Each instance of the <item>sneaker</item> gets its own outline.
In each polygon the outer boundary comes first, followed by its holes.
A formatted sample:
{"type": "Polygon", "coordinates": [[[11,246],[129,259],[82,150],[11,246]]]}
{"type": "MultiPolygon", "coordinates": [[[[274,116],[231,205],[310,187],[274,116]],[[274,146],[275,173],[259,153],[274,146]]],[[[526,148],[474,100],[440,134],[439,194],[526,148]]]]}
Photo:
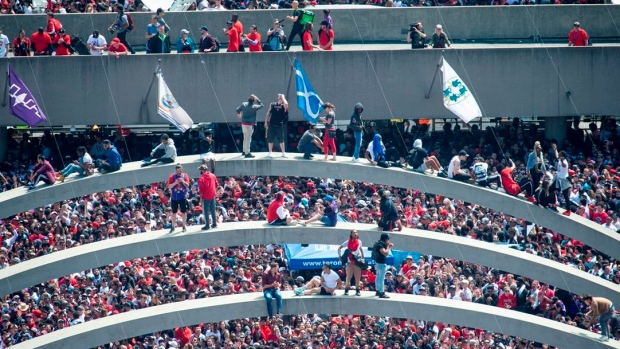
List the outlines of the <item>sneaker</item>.
{"type": "Polygon", "coordinates": [[[344,295],[348,295],[349,293],[349,288],[345,288],[344,293],[344,295]]]}
{"type": "Polygon", "coordinates": [[[286,152],[285,154],[283,151],[282,156],[282,158],[287,158],[286,152]]]}
{"type": "Polygon", "coordinates": [[[60,182],[64,182],[65,180],[65,176],[61,173],[59,173],[57,177],[57,178],[60,182]]]}
{"type": "Polygon", "coordinates": [[[353,157],[352,162],[356,163],[360,163],[362,161],[358,158],[354,158],[353,157]]]}
{"type": "Polygon", "coordinates": [[[217,224],[213,224],[212,223],[211,228],[216,228],[219,226],[217,224]]]}
{"type": "Polygon", "coordinates": [[[310,158],[314,158],[314,155],[310,154],[309,156],[310,158]]]}
{"type": "Polygon", "coordinates": [[[375,296],[380,296],[381,294],[381,292],[377,291],[376,290],[375,296]]]}
{"type": "Polygon", "coordinates": [[[361,294],[360,290],[356,290],[356,294],[354,295],[358,296],[361,296],[361,294]]]}
{"type": "Polygon", "coordinates": [[[175,228],[173,225],[170,229],[169,233],[174,233],[175,229],[175,228]]]}
{"type": "Polygon", "coordinates": [[[293,220],[287,225],[291,226],[295,226],[299,224],[299,221],[297,220],[293,220]]]}
{"type": "Polygon", "coordinates": [[[183,232],[187,232],[186,226],[184,225],[183,224],[182,231],[183,232]]]}
{"type": "Polygon", "coordinates": [[[390,297],[384,292],[380,294],[379,297],[379,298],[384,299],[389,299],[390,297]]]}
{"type": "Polygon", "coordinates": [[[32,190],[36,188],[37,187],[33,184],[31,185],[29,185],[27,189],[30,190],[32,190]]]}
{"type": "Polygon", "coordinates": [[[141,161],[144,162],[150,162],[151,160],[151,158],[149,157],[146,158],[141,161]]]}
{"type": "Polygon", "coordinates": [[[294,293],[297,296],[301,296],[303,295],[303,291],[302,288],[295,288],[294,293]]]}
{"type": "Polygon", "coordinates": [[[267,156],[267,158],[273,158],[273,156],[271,152],[269,152],[267,156]]]}
{"type": "Polygon", "coordinates": [[[243,151],[241,154],[242,157],[246,155],[245,151],[244,153],[243,151]]]}
{"type": "Polygon", "coordinates": [[[564,217],[565,216],[569,216],[571,215],[571,211],[569,210],[567,210],[563,212],[564,217]]]}
{"type": "Polygon", "coordinates": [[[602,336],[598,339],[601,341],[605,342],[609,341],[609,337],[606,335],[600,335],[602,336]]]}
{"type": "Polygon", "coordinates": [[[255,158],[255,156],[250,153],[246,154],[245,153],[245,158],[255,158]]]}
{"type": "Polygon", "coordinates": [[[204,230],[209,230],[210,229],[209,224],[207,224],[200,229],[204,230]]]}
{"type": "Polygon", "coordinates": [[[306,226],[307,223],[304,221],[299,221],[299,224],[303,226],[306,226]]]}
{"type": "Polygon", "coordinates": [[[528,196],[530,195],[526,196],[526,200],[532,203],[536,203],[537,202],[535,198],[532,196],[528,196]]]}
{"type": "Polygon", "coordinates": [[[303,159],[310,160],[312,159],[311,156],[307,156],[305,155],[304,154],[303,159]]]}

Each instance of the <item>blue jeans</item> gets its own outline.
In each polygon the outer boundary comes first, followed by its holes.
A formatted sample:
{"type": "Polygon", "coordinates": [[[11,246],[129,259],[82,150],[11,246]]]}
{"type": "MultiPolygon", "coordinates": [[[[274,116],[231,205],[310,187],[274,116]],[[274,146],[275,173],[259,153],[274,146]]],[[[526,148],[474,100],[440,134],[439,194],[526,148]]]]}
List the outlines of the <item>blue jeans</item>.
{"type": "Polygon", "coordinates": [[[300,152],[304,153],[304,156],[308,156],[312,154],[316,149],[316,146],[312,141],[304,146],[298,149],[300,152]]]}
{"type": "Polygon", "coordinates": [[[71,175],[69,174],[76,173],[77,171],[78,174],[83,175],[84,173],[84,171],[82,167],[78,165],[71,163],[72,164],[68,164],[64,169],[59,172],[65,176],[65,177],[71,175]]]}
{"type": "Polygon", "coordinates": [[[264,296],[266,300],[267,304],[267,308],[269,317],[273,317],[273,310],[272,301],[275,297],[276,301],[277,307],[277,314],[280,314],[282,310],[282,297],[280,291],[277,289],[272,288],[264,291],[264,296]]]}
{"type": "Polygon", "coordinates": [[[215,208],[215,203],[216,205],[215,199],[211,200],[203,200],[203,212],[206,226],[210,225],[209,224],[209,215],[211,215],[213,225],[217,225],[217,220],[215,208]]]}
{"type": "Polygon", "coordinates": [[[359,159],[360,155],[360,151],[362,142],[362,131],[354,131],[355,143],[355,149],[354,151],[353,158],[358,159],[359,159]]]}
{"type": "Polygon", "coordinates": [[[375,286],[377,292],[384,292],[384,285],[387,268],[387,264],[381,264],[377,263],[375,266],[376,271],[376,275],[375,286]]]}
{"type": "Polygon", "coordinates": [[[599,323],[601,328],[601,335],[605,337],[610,337],[611,334],[609,332],[609,326],[607,322],[611,317],[614,313],[614,307],[612,303],[608,312],[600,315],[598,318],[599,323]]]}

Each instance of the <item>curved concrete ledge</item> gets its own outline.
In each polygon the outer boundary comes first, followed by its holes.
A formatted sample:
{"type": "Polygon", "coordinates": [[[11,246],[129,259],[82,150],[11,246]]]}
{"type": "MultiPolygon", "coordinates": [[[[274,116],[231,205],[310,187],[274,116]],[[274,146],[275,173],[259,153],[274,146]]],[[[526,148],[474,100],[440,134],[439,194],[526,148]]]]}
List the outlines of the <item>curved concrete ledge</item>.
{"type": "MultiPolygon", "coordinates": [[[[283,314],[352,314],[421,319],[467,326],[529,339],[565,349],[604,348],[620,348],[620,341],[600,342],[597,334],[550,320],[501,308],[436,298],[396,294],[390,299],[378,299],[370,292],[364,292],[362,297],[332,296],[318,296],[296,297],[290,292],[283,292],[283,314]]],[[[97,320],[68,328],[15,345],[15,349],[29,349],[88,348],[115,341],[182,326],[190,326],[202,323],[267,315],[265,301],[260,293],[201,299],[147,308],[97,320]]]]}
{"type": "MultiPolygon", "coordinates": [[[[44,256],[0,270],[0,295],[6,295],[48,280],[80,271],[122,261],[160,254],[222,246],[233,246],[241,244],[296,243],[340,244],[348,238],[349,232],[353,229],[357,229],[365,246],[371,246],[379,237],[380,233],[373,225],[347,223],[339,224],[335,229],[321,226],[295,227],[277,227],[267,225],[263,222],[224,223],[218,229],[210,231],[200,231],[198,227],[190,227],[187,233],[170,234],[165,230],[135,235],[89,244],[44,256]]],[[[620,305],[620,286],[571,267],[503,246],[421,230],[405,229],[401,232],[392,232],[392,240],[397,248],[466,261],[496,268],[542,281],[574,293],[590,293],[607,298],[620,305]]]]}
{"type": "MultiPolygon", "coordinates": [[[[300,160],[301,156],[269,159],[262,153],[252,160],[241,158],[238,154],[216,154],[218,176],[243,175],[322,177],[337,178],[371,182],[404,188],[412,188],[473,203],[522,218],[571,237],[615,257],[620,257],[620,235],[584,218],[573,215],[567,217],[544,209],[525,201],[497,191],[438,177],[424,175],[407,170],[395,168],[384,169],[350,162],[350,158],[341,157],[337,163],[329,162],[300,160]]],[[[31,191],[21,188],[14,189],[0,194],[0,211],[4,217],[55,202],[96,192],[165,180],[174,170],[174,165],[154,166],[140,169],[140,162],[125,163],[120,171],[104,175],[96,174],[86,178],[71,177],[64,183],[41,187],[31,191]]],[[[178,157],[178,162],[184,165],[190,176],[198,177],[198,155],[178,157]]]]}

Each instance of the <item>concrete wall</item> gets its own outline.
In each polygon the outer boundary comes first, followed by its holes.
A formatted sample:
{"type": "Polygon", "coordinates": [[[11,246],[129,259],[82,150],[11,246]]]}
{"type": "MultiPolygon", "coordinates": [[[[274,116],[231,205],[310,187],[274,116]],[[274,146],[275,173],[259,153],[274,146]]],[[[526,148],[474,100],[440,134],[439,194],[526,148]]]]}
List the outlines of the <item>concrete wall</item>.
{"type": "MultiPolygon", "coordinates": [[[[465,40],[478,39],[528,39],[536,35],[546,38],[566,38],[574,21],[579,20],[592,37],[601,38],[620,37],[620,32],[613,26],[614,19],[620,18],[620,7],[611,5],[590,6],[572,5],[552,6],[506,6],[451,8],[447,7],[433,8],[384,8],[362,9],[334,9],[331,13],[333,19],[337,42],[376,42],[404,40],[405,36],[402,31],[407,29],[409,24],[416,20],[421,20],[430,33],[435,24],[442,24],[452,38],[465,40]]],[[[206,24],[216,36],[225,39],[220,30],[230,18],[230,12],[210,11],[206,12],[172,12],[164,15],[175,39],[182,28],[189,29],[194,36],[199,36],[198,28],[206,24]]],[[[114,14],[70,14],[56,16],[69,33],[78,33],[86,39],[94,29],[107,34],[107,29],[114,19],[114,14]]],[[[29,33],[33,33],[40,26],[46,26],[46,15],[5,15],[0,18],[0,26],[12,41],[21,27],[29,33]]],[[[240,19],[247,31],[252,23],[259,27],[260,32],[264,34],[275,18],[282,19],[293,11],[287,10],[239,11],[240,19]]],[[[152,13],[132,13],[136,29],[129,37],[130,43],[144,44],[143,35],[152,13]]],[[[316,11],[316,25],[323,16],[322,11],[316,11]]],[[[286,30],[290,31],[290,22],[286,22],[286,30]]]]}
{"type": "MultiPolygon", "coordinates": [[[[107,56],[39,57],[28,59],[11,59],[11,63],[38,100],[53,125],[90,124],[160,124],[164,121],[156,112],[156,85],[148,100],[146,113],[141,111],[141,105],[159,58],[168,85],[179,103],[196,122],[237,122],[234,109],[253,92],[266,102],[275,100],[276,94],[285,92],[290,74],[291,53],[258,53],[225,53],[202,55],[144,55],[116,58],[107,56]]],[[[444,56],[474,93],[486,117],[534,115],[539,116],[605,115],[620,111],[620,99],[609,97],[620,78],[620,69],[608,69],[619,64],[620,47],[594,47],[588,48],[548,48],[447,50],[444,56]],[[564,86],[571,92],[571,98],[567,98],[564,86]]],[[[441,80],[437,79],[429,99],[424,98],[440,55],[438,50],[398,50],[394,51],[345,51],[298,53],[298,57],[318,94],[326,101],[336,103],[339,119],[348,119],[355,103],[360,101],[365,104],[365,119],[415,118],[454,118],[443,106],[441,80]]],[[[14,125],[21,121],[9,114],[9,107],[0,108],[0,125],[14,125]]],[[[294,100],[295,87],[292,83],[291,120],[299,120],[303,117],[294,100]]],[[[264,119],[264,110],[259,113],[259,120],[264,119]]],[[[0,65],[0,70],[5,69],[5,63],[0,65]]]]}
{"type": "MultiPolygon", "coordinates": [[[[394,294],[391,299],[378,299],[369,292],[363,292],[362,297],[330,296],[294,297],[291,291],[283,292],[283,314],[358,314],[435,321],[482,329],[499,333],[508,334],[567,349],[597,348],[601,349],[620,348],[620,344],[615,341],[599,342],[595,333],[543,318],[496,307],[490,307],[478,304],[428,297],[394,294]]],[[[163,330],[209,322],[216,322],[229,319],[252,318],[267,315],[265,301],[260,293],[248,295],[235,295],[186,301],[133,311],[66,328],[13,346],[16,349],[35,349],[82,348],[95,347],[102,344],[163,330]]]]}
{"type": "MultiPolygon", "coordinates": [[[[223,246],[234,246],[242,244],[293,243],[308,243],[338,245],[345,241],[352,229],[357,229],[364,247],[371,247],[379,238],[380,233],[374,225],[366,224],[339,223],[337,227],[330,228],[319,225],[311,225],[307,227],[274,227],[261,222],[222,223],[219,228],[211,231],[201,231],[199,227],[190,227],[187,234],[169,234],[167,229],[89,244],[44,256],[0,270],[0,295],[7,295],[47,280],[87,269],[103,266],[120,261],[167,253],[223,246]]],[[[475,263],[535,279],[578,294],[589,293],[608,298],[616,304],[620,303],[620,286],[571,267],[506,247],[475,240],[421,230],[405,229],[401,232],[392,232],[391,240],[398,249],[418,251],[422,253],[475,263]]]]}
{"type": "MultiPolygon", "coordinates": [[[[567,217],[547,210],[521,199],[493,190],[448,179],[424,175],[407,170],[394,168],[384,169],[371,166],[367,163],[361,164],[352,163],[349,158],[340,157],[337,163],[327,162],[298,160],[302,157],[266,159],[266,153],[258,153],[256,160],[241,159],[238,154],[216,154],[218,176],[246,175],[321,177],[338,178],[382,184],[402,188],[410,188],[470,202],[521,218],[569,236],[610,255],[618,257],[620,250],[620,235],[578,215],[567,217]]],[[[140,169],[140,161],[124,164],[120,171],[104,175],[96,174],[87,178],[71,177],[64,183],[51,186],[44,186],[32,191],[26,191],[23,187],[0,193],[0,211],[6,216],[70,198],[117,188],[160,181],[174,171],[174,165],[156,166],[140,169]]],[[[197,178],[199,162],[197,156],[184,156],[177,159],[192,178],[197,178]]]]}

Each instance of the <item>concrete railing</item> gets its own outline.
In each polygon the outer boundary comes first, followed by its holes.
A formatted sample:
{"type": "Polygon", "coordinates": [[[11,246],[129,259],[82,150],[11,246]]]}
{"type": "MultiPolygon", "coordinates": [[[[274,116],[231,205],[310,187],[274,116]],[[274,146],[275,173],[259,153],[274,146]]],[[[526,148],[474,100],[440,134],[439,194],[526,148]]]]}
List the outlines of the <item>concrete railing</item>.
{"type": "MultiPolygon", "coordinates": [[[[536,316],[496,307],[491,307],[469,302],[463,302],[437,298],[399,294],[391,295],[392,299],[378,299],[369,292],[363,292],[361,297],[347,296],[318,296],[296,297],[290,292],[283,292],[283,304],[282,313],[286,315],[307,314],[353,314],[427,320],[460,325],[529,339],[564,349],[579,349],[592,348],[603,349],[620,348],[620,342],[615,341],[603,342],[598,341],[598,334],[565,324],[536,316]]],[[[124,313],[69,327],[13,346],[16,349],[27,349],[89,348],[111,342],[173,328],[231,319],[252,318],[267,315],[265,300],[260,294],[242,294],[228,296],[193,300],[163,305],[124,313]]]]}
{"type": "MultiPolygon", "coordinates": [[[[512,216],[521,218],[578,240],[592,247],[615,257],[620,257],[620,235],[576,214],[567,217],[542,208],[526,201],[497,191],[448,179],[424,175],[407,170],[394,168],[385,169],[364,164],[351,163],[350,158],[340,157],[338,163],[300,160],[301,154],[295,157],[267,159],[265,154],[257,154],[255,159],[243,159],[237,154],[216,154],[217,162],[216,175],[221,176],[252,175],[271,176],[290,176],[339,178],[388,185],[401,188],[411,188],[426,192],[474,203],[512,216]]],[[[85,178],[71,177],[63,183],[47,186],[28,191],[23,187],[0,193],[0,212],[4,217],[48,204],[97,192],[134,185],[163,181],[174,171],[174,165],[156,166],[141,168],[139,162],[123,164],[121,171],[104,175],[96,174],[85,178]]],[[[193,178],[198,178],[199,156],[184,156],[178,158],[177,162],[185,166],[185,171],[193,178]]]]}
{"type": "MultiPolygon", "coordinates": [[[[244,244],[297,243],[338,245],[347,239],[351,229],[357,229],[364,247],[372,246],[379,238],[380,234],[373,225],[365,224],[340,223],[334,228],[321,226],[295,227],[270,226],[263,222],[222,223],[218,229],[210,231],[200,231],[198,227],[190,227],[187,233],[170,234],[166,231],[156,231],[88,244],[40,257],[0,270],[0,295],[9,294],[45,281],[84,270],[103,266],[120,261],[182,251],[244,244]]],[[[541,281],[574,293],[590,293],[605,297],[620,305],[620,286],[600,278],[559,263],[551,263],[546,259],[502,246],[475,240],[421,230],[405,229],[403,231],[391,233],[391,240],[398,249],[421,252],[427,254],[460,260],[495,268],[541,281]]]]}

